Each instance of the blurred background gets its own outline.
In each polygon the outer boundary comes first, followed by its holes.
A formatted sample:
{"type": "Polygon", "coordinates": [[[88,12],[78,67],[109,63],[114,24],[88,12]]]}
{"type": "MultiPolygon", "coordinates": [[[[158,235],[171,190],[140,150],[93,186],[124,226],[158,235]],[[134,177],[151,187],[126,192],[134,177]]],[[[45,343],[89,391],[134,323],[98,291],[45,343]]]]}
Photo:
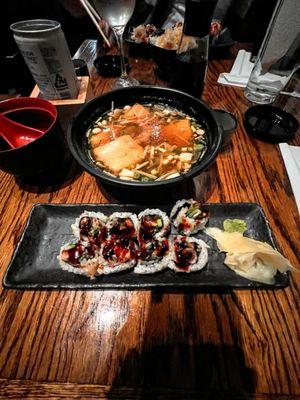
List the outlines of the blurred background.
{"type": "MultiPolygon", "coordinates": [[[[79,0],[53,0],[49,1],[31,0],[10,0],[2,9],[0,20],[1,43],[0,48],[0,70],[1,74],[0,87],[0,95],[6,93],[28,95],[34,85],[32,77],[23,59],[18,50],[9,27],[14,22],[29,19],[37,19],[41,18],[57,20],[61,23],[71,54],[75,53],[78,48],[85,39],[98,39],[99,34],[80,4],[79,0]]],[[[214,20],[219,22],[223,28],[228,27],[234,40],[239,42],[252,44],[253,54],[256,54],[262,41],[272,14],[276,4],[276,0],[219,0],[214,13],[214,20]]],[[[152,23],[159,27],[165,27],[183,19],[185,6],[185,0],[137,0],[134,13],[128,24],[132,27],[144,22],[152,23]]]]}

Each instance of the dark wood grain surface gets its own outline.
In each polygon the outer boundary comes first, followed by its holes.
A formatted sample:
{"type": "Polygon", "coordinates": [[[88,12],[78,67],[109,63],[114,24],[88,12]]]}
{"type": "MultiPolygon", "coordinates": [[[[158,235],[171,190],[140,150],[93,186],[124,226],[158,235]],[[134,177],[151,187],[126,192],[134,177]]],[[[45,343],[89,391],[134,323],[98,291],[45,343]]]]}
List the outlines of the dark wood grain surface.
{"type": "MultiPolygon", "coordinates": [[[[235,290],[230,292],[184,293],[159,293],[148,291],[19,291],[0,289],[0,398],[37,398],[58,399],[62,398],[187,399],[295,399],[300,398],[300,329],[299,304],[300,274],[295,271],[291,275],[290,286],[283,290],[235,290]]],[[[244,97],[242,89],[221,86],[216,83],[219,72],[230,71],[232,60],[210,62],[203,99],[212,107],[226,109],[238,117],[238,128],[229,147],[218,156],[216,163],[209,171],[206,188],[198,189],[197,198],[211,202],[231,202],[254,201],[262,206],[268,218],[279,248],[295,267],[299,261],[299,216],[288,178],[277,145],[263,143],[249,137],[244,130],[242,121],[244,112],[250,105],[244,97]]],[[[1,279],[21,234],[32,205],[38,203],[103,203],[108,202],[94,178],[72,163],[67,181],[59,187],[33,187],[18,185],[13,177],[1,171],[0,192],[1,247],[0,252],[1,279]]],[[[132,75],[146,83],[157,83],[152,62],[139,59],[131,59],[132,75]]],[[[299,100],[286,97],[278,100],[285,109],[292,112],[299,120],[299,100]]],[[[99,78],[93,70],[93,82],[95,94],[108,90],[111,81],[99,78]]],[[[293,144],[300,144],[299,133],[293,144]]]]}

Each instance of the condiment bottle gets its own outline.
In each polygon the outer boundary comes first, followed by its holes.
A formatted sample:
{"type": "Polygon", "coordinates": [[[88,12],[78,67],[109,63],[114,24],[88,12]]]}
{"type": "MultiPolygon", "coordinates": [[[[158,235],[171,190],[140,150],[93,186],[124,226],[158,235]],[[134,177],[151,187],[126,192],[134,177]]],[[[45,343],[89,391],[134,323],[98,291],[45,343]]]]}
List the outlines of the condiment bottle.
{"type": "Polygon", "coordinates": [[[209,42],[209,31],[213,13],[217,0],[186,0],[186,4],[185,17],[182,36],[178,48],[176,55],[176,64],[173,72],[173,76],[171,82],[171,87],[181,90],[196,97],[200,97],[202,94],[207,66],[209,42]]]}

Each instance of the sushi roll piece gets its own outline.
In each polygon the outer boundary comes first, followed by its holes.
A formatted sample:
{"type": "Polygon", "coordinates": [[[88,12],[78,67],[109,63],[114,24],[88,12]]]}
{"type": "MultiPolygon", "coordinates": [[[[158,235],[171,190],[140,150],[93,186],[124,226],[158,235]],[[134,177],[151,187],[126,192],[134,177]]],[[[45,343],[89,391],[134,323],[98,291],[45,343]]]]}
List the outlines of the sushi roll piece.
{"type": "Polygon", "coordinates": [[[158,209],[147,209],[143,211],[138,215],[139,225],[139,241],[142,242],[163,237],[168,237],[170,233],[170,221],[166,213],[158,209]]]}
{"type": "Polygon", "coordinates": [[[165,238],[144,242],[140,246],[139,257],[137,266],[134,269],[134,273],[141,274],[150,274],[155,273],[167,268],[168,264],[170,260],[170,252],[169,239],[165,238]]]}
{"type": "Polygon", "coordinates": [[[86,244],[80,241],[64,245],[60,250],[58,258],[61,268],[66,271],[81,275],[85,275],[91,278],[94,278],[100,263],[100,248],[95,245],[86,244]]]}
{"type": "Polygon", "coordinates": [[[177,272],[183,272],[188,273],[198,271],[205,267],[208,261],[208,257],[207,244],[202,240],[190,237],[177,235],[173,239],[171,261],[169,267],[173,270],[177,272]]]}
{"type": "Polygon", "coordinates": [[[98,274],[108,274],[120,272],[126,270],[133,268],[136,264],[138,255],[138,245],[136,240],[116,240],[110,237],[104,244],[101,251],[101,264],[98,269],[98,274]]]}
{"type": "Polygon", "coordinates": [[[111,238],[116,240],[129,239],[136,238],[138,230],[138,219],[136,215],[132,213],[126,212],[115,212],[109,217],[106,225],[107,229],[108,238],[111,238]]]}
{"type": "Polygon", "coordinates": [[[76,219],[75,223],[71,227],[73,232],[75,236],[79,238],[81,241],[100,245],[102,241],[106,239],[106,227],[107,217],[103,214],[99,212],[93,212],[85,211],[76,219]]]}
{"type": "Polygon", "coordinates": [[[190,199],[191,200],[181,200],[176,203],[171,212],[171,219],[175,228],[179,234],[184,235],[189,235],[197,233],[199,230],[203,230],[208,220],[208,214],[201,210],[200,203],[194,200],[190,199]]]}

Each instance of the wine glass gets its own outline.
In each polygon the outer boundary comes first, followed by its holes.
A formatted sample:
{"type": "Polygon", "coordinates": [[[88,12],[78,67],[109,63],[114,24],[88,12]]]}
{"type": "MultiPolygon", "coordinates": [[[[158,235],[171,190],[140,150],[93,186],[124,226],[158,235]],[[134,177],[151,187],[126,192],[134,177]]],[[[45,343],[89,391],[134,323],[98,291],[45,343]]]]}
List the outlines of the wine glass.
{"type": "Polygon", "coordinates": [[[96,9],[102,18],[106,20],[113,30],[115,35],[120,53],[121,63],[121,76],[114,83],[112,88],[114,89],[139,85],[139,83],[136,79],[129,77],[126,71],[124,56],[123,35],[125,27],[132,15],[134,10],[135,4],[135,0],[93,0],[93,3],[96,9]]]}

